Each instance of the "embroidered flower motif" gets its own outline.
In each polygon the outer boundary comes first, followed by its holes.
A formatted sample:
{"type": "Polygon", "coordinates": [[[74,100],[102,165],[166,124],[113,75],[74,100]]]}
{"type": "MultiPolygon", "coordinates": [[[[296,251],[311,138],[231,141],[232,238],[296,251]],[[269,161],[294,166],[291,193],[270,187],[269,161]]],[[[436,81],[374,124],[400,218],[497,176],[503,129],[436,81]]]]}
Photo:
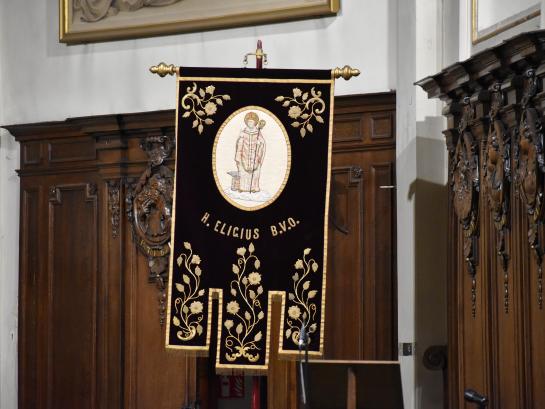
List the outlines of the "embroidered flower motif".
{"type": "Polygon", "coordinates": [[[326,105],[322,97],[322,92],[312,87],[310,92],[304,92],[298,88],[293,88],[293,97],[279,95],[274,100],[282,104],[283,107],[288,108],[288,116],[296,121],[291,122],[291,126],[298,129],[301,136],[304,138],[307,133],[312,133],[316,124],[324,124],[325,121],[322,115],[325,111],[326,105]]]}
{"type": "Polygon", "coordinates": [[[215,95],[215,86],[209,85],[204,88],[199,88],[194,81],[193,86],[187,87],[186,93],[182,98],[180,103],[185,112],[184,111],[181,118],[190,118],[193,120],[192,124],[192,128],[195,128],[200,135],[204,132],[205,125],[210,125],[214,124],[214,120],[210,116],[214,115],[217,111],[219,106],[223,106],[225,100],[230,102],[231,98],[228,94],[219,95],[215,95]]]}
{"type": "Polygon", "coordinates": [[[238,303],[236,301],[232,301],[228,303],[226,307],[228,313],[232,314],[233,315],[237,314],[240,308],[238,303]]]}
{"type": "Polygon", "coordinates": [[[203,334],[204,328],[201,323],[204,318],[203,312],[204,306],[202,299],[205,296],[206,290],[200,287],[203,272],[199,266],[201,260],[199,256],[193,252],[192,245],[188,242],[184,242],[183,245],[185,250],[177,257],[176,262],[179,270],[177,273],[180,277],[182,282],[174,282],[177,291],[177,295],[174,301],[174,307],[175,311],[172,318],[172,325],[178,328],[176,335],[178,339],[185,342],[203,334]]]}
{"type": "MultiPolygon", "coordinates": [[[[315,298],[319,295],[319,291],[311,288],[312,283],[311,274],[315,273],[319,270],[319,266],[315,259],[310,256],[311,248],[305,248],[303,252],[303,258],[297,260],[294,266],[297,271],[292,275],[293,283],[293,291],[288,293],[288,299],[287,303],[289,306],[287,313],[285,335],[286,339],[291,339],[295,345],[299,345],[302,328],[306,328],[307,335],[314,334],[318,328],[316,317],[318,307],[315,298]]],[[[306,339],[310,343],[310,336],[306,339]]]]}
{"type": "Polygon", "coordinates": [[[256,272],[253,272],[248,275],[248,277],[249,283],[252,285],[256,285],[260,283],[261,279],[261,275],[260,274],[256,272]]]}
{"type": "Polygon", "coordinates": [[[258,323],[265,318],[260,298],[265,289],[260,284],[262,277],[258,271],[260,267],[260,261],[256,255],[253,243],[249,243],[248,247],[239,247],[236,251],[237,256],[236,264],[232,264],[232,271],[235,276],[230,283],[230,294],[240,302],[233,300],[227,303],[226,307],[227,313],[233,315],[232,319],[223,321],[227,332],[225,337],[226,359],[231,363],[241,358],[253,363],[257,362],[264,347],[263,335],[259,328],[258,323]]]}
{"type": "Polygon", "coordinates": [[[299,307],[295,305],[293,306],[291,306],[288,310],[288,314],[291,318],[296,319],[297,319],[300,317],[301,313],[301,311],[299,307]]]}
{"type": "Polygon", "coordinates": [[[205,104],[204,109],[207,115],[210,116],[216,113],[217,109],[217,108],[216,104],[212,102],[209,102],[205,104]]]}
{"type": "Polygon", "coordinates": [[[203,310],[203,306],[202,302],[198,301],[193,301],[190,305],[190,307],[189,307],[192,314],[198,314],[202,312],[203,310]]]}
{"type": "Polygon", "coordinates": [[[289,108],[288,114],[289,116],[294,119],[298,118],[301,114],[302,111],[300,107],[298,106],[293,106],[289,108]]]}

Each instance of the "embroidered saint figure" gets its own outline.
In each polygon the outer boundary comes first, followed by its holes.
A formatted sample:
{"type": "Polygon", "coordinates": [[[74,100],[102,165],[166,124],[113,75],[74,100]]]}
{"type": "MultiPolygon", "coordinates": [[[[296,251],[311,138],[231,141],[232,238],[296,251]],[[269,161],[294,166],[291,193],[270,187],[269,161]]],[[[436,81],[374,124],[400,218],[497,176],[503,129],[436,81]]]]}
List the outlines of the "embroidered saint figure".
{"type": "Polygon", "coordinates": [[[232,189],[241,192],[246,192],[255,193],[261,190],[259,184],[261,169],[265,155],[266,142],[261,132],[266,123],[264,120],[259,120],[258,114],[252,111],[244,116],[245,127],[241,130],[236,144],[235,161],[237,166],[238,174],[237,183],[232,185],[232,189]]]}

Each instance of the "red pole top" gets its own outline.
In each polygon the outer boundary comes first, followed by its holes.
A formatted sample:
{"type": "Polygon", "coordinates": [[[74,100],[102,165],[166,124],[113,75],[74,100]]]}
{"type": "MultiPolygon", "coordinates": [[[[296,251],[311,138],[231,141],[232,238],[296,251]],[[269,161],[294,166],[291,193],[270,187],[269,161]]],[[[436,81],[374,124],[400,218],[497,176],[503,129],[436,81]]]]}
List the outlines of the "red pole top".
{"type": "Polygon", "coordinates": [[[260,40],[257,41],[256,60],[256,69],[262,69],[263,67],[263,56],[262,41],[260,40]]]}

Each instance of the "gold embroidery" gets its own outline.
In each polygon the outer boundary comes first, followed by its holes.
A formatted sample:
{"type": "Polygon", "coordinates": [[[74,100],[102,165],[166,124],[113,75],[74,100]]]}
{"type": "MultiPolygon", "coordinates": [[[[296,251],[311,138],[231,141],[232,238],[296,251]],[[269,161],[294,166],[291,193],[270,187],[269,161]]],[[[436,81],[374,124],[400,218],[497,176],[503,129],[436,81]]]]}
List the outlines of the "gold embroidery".
{"type": "Polygon", "coordinates": [[[176,312],[172,319],[172,324],[180,329],[176,334],[179,339],[183,341],[188,341],[194,338],[197,334],[201,335],[204,327],[200,324],[204,317],[203,313],[204,305],[201,299],[205,294],[205,289],[199,289],[201,279],[202,271],[200,267],[201,259],[197,254],[194,254],[190,243],[184,242],[183,244],[186,252],[181,253],[177,259],[177,265],[183,269],[182,278],[183,283],[175,282],[175,287],[180,296],[176,298],[174,304],[176,312]]]}
{"type": "Polygon", "coordinates": [[[309,92],[304,92],[298,88],[293,89],[293,97],[277,96],[274,101],[283,102],[282,106],[288,108],[288,116],[296,121],[292,122],[291,125],[296,128],[299,128],[301,136],[304,138],[307,132],[312,133],[314,129],[311,120],[314,118],[317,123],[323,124],[324,120],[321,115],[325,110],[325,101],[321,98],[322,92],[320,91],[316,91],[314,87],[312,87],[310,92],[311,98],[309,98],[309,92]]]}
{"type": "Polygon", "coordinates": [[[261,281],[261,275],[258,271],[260,267],[260,261],[254,254],[255,249],[253,243],[250,243],[247,249],[243,247],[238,248],[236,253],[239,257],[236,264],[232,264],[232,271],[236,277],[230,284],[230,293],[235,299],[227,303],[226,307],[227,315],[233,317],[223,322],[228,334],[225,341],[226,350],[226,358],[230,363],[241,357],[245,358],[250,362],[257,362],[260,356],[258,352],[262,349],[257,345],[262,339],[262,331],[255,332],[257,325],[265,317],[259,298],[264,291],[261,281]],[[242,307],[237,300],[241,301],[242,307]]]}
{"type": "Polygon", "coordinates": [[[208,117],[212,116],[217,112],[218,106],[223,106],[223,101],[228,101],[231,99],[229,95],[214,95],[215,89],[214,85],[209,85],[205,88],[198,88],[196,83],[194,82],[192,87],[187,87],[187,92],[183,97],[181,101],[181,106],[187,111],[183,113],[182,118],[188,118],[193,115],[194,118],[192,128],[197,128],[198,133],[202,134],[205,125],[210,125],[214,123],[214,120],[208,117]]]}
{"type": "MultiPolygon", "coordinates": [[[[319,267],[316,261],[312,257],[307,260],[307,256],[311,253],[311,248],[306,248],[303,253],[303,258],[297,260],[294,266],[296,271],[292,277],[294,283],[293,286],[294,292],[287,295],[291,305],[288,309],[288,314],[289,318],[286,319],[287,327],[285,334],[287,339],[291,338],[294,343],[298,346],[301,327],[305,327],[308,335],[317,331],[317,325],[315,318],[317,307],[315,303],[311,301],[318,294],[318,290],[310,290],[311,281],[307,279],[311,271],[316,273],[319,267]]],[[[306,340],[310,344],[310,335],[306,340]]]]}

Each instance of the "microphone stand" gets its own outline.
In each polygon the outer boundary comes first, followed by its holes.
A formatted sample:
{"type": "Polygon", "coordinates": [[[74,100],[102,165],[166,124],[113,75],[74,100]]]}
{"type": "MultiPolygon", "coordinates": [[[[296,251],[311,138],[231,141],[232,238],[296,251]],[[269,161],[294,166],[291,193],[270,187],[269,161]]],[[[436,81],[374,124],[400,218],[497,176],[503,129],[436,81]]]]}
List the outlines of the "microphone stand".
{"type": "Polygon", "coordinates": [[[308,375],[308,335],[306,329],[306,325],[303,323],[300,330],[299,337],[298,345],[299,349],[299,362],[300,394],[301,392],[300,398],[303,408],[307,408],[308,402],[308,385],[307,381],[308,375]],[[305,351],[305,355],[304,362],[301,357],[304,346],[305,351]]]}
{"type": "Polygon", "coordinates": [[[488,399],[486,396],[482,395],[474,390],[470,389],[466,389],[464,392],[464,401],[474,403],[478,405],[479,409],[485,409],[488,405],[488,399]]]}

